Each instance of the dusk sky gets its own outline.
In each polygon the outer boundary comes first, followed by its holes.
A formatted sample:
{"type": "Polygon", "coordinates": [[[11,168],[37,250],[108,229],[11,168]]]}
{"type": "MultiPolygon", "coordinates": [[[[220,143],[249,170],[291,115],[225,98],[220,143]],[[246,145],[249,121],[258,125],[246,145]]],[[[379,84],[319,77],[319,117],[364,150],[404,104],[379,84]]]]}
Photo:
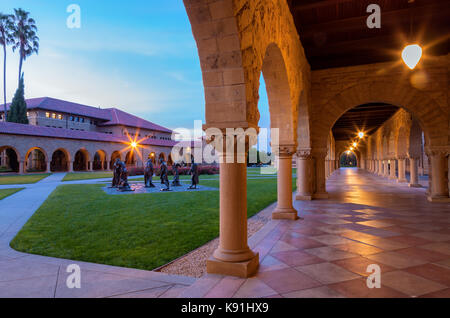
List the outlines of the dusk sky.
{"type": "MultiPolygon", "coordinates": [[[[0,13],[13,13],[13,8],[24,8],[36,21],[40,43],[39,55],[34,55],[26,60],[24,64],[26,98],[47,96],[103,108],[116,107],[172,129],[180,127],[192,129],[194,120],[204,120],[205,116],[202,77],[196,45],[182,0],[159,1],[151,0],[94,0],[59,1],[51,0],[0,0],[0,13]],[[81,29],[69,29],[65,23],[69,15],[66,10],[70,4],[78,4],[81,9],[81,29]]],[[[11,100],[17,87],[18,67],[18,55],[9,48],[7,67],[7,101],[11,100]]],[[[268,128],[269,120],[267,101],[264,84],[262,82],[260,107],[261,117],[260,126],[268,128]]]]}

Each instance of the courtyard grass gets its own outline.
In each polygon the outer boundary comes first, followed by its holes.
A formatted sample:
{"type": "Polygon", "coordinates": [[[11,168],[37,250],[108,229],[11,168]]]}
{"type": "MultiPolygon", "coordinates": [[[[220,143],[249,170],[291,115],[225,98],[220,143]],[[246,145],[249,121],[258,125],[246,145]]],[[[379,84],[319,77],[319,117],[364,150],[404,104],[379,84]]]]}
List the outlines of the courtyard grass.
{"type": "Polygon", "coordinates": [[[69,181],[88,180],[97,179],[108,178],[112,178],[114,173],[106,171],[102,171],[100,172],[84,172],[76,173],[78,172],[71,173],[67,173],[63,179],[62,181],[69,181]]]}
{"type": "MultiPolygon", "coordinates": [[[[17,235],[11,243],[11,247],[19,251],[36,254],[104,264],[151,270],[167,263],[191,251],[217,237],[219,233],[219,191],[184,192],[172,193],[117,195],[108,195],[101,189],[101,185],[63,185],[57,188],[17,235]]],[[[276,201],[277,195],[276,179],[248,180],[248,218],[276,201]]],[[[219,188],[219,181],[202,181],[202,185],[219,188]]]]}
{"type": "Polygon", "coordinates": [[[23,184],[32,184],[37,182],[49,176],[51,174],[28,174],[26,175],[10,175],[0,176],[0,185],[23,184]]]}
{"type": "Polygon", "coordinates": [[[7,197],[24,189],[25,188],[15,188],[13,189],[0,189],[0,200],[1,200],[7,197]]]}

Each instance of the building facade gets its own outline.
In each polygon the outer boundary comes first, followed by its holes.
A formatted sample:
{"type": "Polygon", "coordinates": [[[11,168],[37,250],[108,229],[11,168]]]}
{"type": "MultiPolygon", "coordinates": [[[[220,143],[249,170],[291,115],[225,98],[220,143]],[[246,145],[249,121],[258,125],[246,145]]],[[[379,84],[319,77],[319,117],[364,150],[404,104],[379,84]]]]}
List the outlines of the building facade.
{"type": "MultiPolygon", "coordinates": [[[[155,162],[162,157],[170,164],[172,147],[177,143],[172,140],[172,131],[168,129],[115,108],[102,109],[47,97],[27,100],[27,114],[30,125],[0,122],[0,172],[16,172],[20,173],[41,172],[109,170],[117,157],[123,160],[130,166],[135,167],[141,166],[149,158],[153,158],[155,162]]],[[[0,112],[3,120],[4,113],[0,112]]]]}

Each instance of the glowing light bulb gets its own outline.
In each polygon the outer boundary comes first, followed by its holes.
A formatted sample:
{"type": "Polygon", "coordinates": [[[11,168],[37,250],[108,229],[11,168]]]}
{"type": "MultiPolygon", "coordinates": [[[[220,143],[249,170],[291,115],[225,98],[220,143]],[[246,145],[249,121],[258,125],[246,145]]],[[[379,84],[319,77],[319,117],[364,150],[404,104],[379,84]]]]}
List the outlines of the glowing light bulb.
{"type": "Polygon", "coordinates": [[[352,147],[350,147],[350,151],[351,151],[355,148],[352,147]]]}
{"type": "Polygon", "coordinates": [[[357,147],[357,143],[355,141],[353,144],[353,147],[357,147]]]}
{"type": "Polygon", "coordinates": [[[419,62],[422,56],[422,48],[417,44],[413,44],[405,47],[402,53],[402,58],[404,62],[410,69],[414,69],[419,62]]]}
{"type": "Polygon", "coordinates": [[[351,152],[349,151],[345,152],[348,154],[346,155],[350,155],[351,152]]]}
{"type": "Polygon", "coordinates": [[[133,141],[132,143],[131,141],[131,145],[134,149],[135,148],[137,147],[137,143],[133,141]]]}
{"type": "Polygon", "coordinates": [[[361,140],[365,135],[364,132],[359,132],[358,135],[358,136],[361,140]]]}

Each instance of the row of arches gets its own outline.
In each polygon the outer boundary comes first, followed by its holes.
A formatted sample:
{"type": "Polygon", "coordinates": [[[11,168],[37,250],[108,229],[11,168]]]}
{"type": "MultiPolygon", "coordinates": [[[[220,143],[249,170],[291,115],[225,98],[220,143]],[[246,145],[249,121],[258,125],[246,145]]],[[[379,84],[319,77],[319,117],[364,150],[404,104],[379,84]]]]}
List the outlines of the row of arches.
{"type": "MultiPolygon", "coordinates": [[[[0,173],[26,173],[45,172],[100,171],[112,169],[114,163],[117,159],[124,160],[127,165],[131,167],[136,166],[138,162],[138,156],[135,151],[130,150],[124,153],[118,150],[113,152],[109,157],[104,150],[97,150],[92,157],[87,150],[83,148],[76,151],[72,158],[70,152],[63,148],[57,149],[49,156],[43,148],[37,147],[33,147],[28,150],[22,158],[18,150],[12,146],[0,146],[0,173]]],[[[152,151],[147,157],[153,160],[154,164],[158,163],[160,158],[162,158],[171,165],[173,162],[171,156],[164,153],[157,154],[152,151]]]]}

